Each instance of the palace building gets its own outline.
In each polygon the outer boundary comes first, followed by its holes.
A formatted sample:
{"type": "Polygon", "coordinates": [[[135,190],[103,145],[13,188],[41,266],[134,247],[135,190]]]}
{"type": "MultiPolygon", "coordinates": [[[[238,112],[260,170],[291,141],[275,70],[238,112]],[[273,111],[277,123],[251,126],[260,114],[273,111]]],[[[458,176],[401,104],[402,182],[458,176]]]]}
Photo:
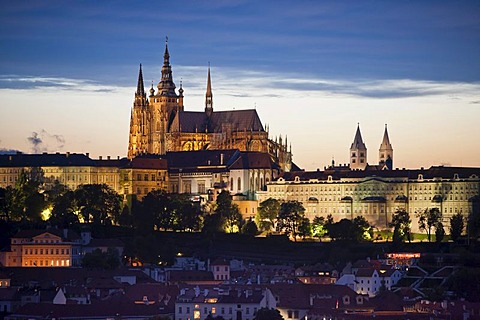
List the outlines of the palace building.
{"type": "Polygon", "coordinates": [[[371,165],[367,163],[367,149],[361,135],[360,128],[358,126],[350,151],[350,165],[337,165],[333,164],[322,171],[295,171],[283,173],[278,178],[267,185],[267,191],[257,191],[257,198],[259,202],[272,198],[285,201],[294,200],[301,202],[306,209],[305,214],[311,221],[317,216],[332,215],[335,221],[345,218],[352,219],[362,214],[371,224],[380,229],[387,228],[394,212],[399,209],[404,209],[411,214],[413,232],[418,232],[418,220],[415,215],[429,208],[438,208],[442,215],[442,222],[448,231],[449,219],[453,214],[460,213],[466,217],[480,209],[480,168],[433,166],[429,168],[411,169],[393,169],[393,150],[386,127],[379,151],[379,165],[371,165]]]}
{"type": "Polygon", "coordinates": [[[164,155],[168,152],[207,150],[228,150],[237,149],[241,151],[248,151],[268,153],[274,162],[278,164],[282,171],[290,171],[292,167],[292,154],[286,138],[283,142],[281,138],[273,140],[269,138],[269,133],[264,127],[255,109],[242,110],[214,111],[214,105],[210,67],[208,69],[207,82],[205,98],[205,107],[204,112],[184,111],[184,90],[181,84],[177,94],[170,62],[170,56],[167,43],[165,49],[160,81],[155,91],[152,84],[148,97],[144,87],[142,68],[140,64],[137,87],[131,114],[128,153],[128,158],[131,159],[138,155],[147,154],[164,155]]]}

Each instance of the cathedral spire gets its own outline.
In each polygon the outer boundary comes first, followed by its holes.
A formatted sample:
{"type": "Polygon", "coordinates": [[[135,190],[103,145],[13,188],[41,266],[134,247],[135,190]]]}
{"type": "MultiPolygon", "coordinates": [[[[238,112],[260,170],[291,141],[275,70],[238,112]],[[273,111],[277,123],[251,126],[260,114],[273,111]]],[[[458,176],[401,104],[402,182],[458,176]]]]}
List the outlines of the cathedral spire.
{"type": "Polygon", "coordinates": [[[351,146],[351,149],[357,148],[362,149],[366,149],[366,147],[363,141],[360,130],[359,123],[357,124],[357,128],[354,140],[351,146]]]}
{"type": "Polygon", "coordinates": [[[142,64],[140,64],[138,79],[136,95],[144,96],[145,94],[144,85],[142,69],[142,64]]]}
{"type": "Polygon", "coordinates": [[[164,63],[162,67],[161,73],[161,80],[157,86],[159,95],[171,97],[177,97],[175,90],[175,85],[173,81],[172,71],[169,59],[170,57],[168,47],[168,37],[166,37],[165,49],[164,56],[164,63]]]}
{"type": "Polygon", "coordinates": [[[354,140],[351,146],[350,151],[350,167],[352,170],[361,169],[365,169],[367,164],[367,149],[365,144],[363,141],[360,130],[359,124],[358,124],[354,140]]]}
{"type": "Polygon", "coordinates": [[[206,92],[205,107],[205,111],[207,115],[209,118],[213,111],[213,95],[211,85],[210,62],[208,68],[207,87],[206,92]]]}
{"type": "Polygon", "coordinates": [[[393,148],[390,142],[387,128],[387,124],[385,124],[385,128],[383,137],[382,142],[379,149],[379,162],[380,164],[384,164],[391,170],[393,167],[393,148]]]}

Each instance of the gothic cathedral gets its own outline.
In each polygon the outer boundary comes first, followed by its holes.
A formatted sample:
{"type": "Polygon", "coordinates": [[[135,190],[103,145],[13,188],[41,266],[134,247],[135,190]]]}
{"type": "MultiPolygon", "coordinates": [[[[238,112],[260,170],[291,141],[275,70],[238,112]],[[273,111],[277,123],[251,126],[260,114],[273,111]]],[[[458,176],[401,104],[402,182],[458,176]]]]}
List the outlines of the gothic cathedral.
{"type": "Polygon", "coordinates": [[[278,164],[282,171],[290,171],[292,167],[292,160],[291,145],[288,150],[287,139],[283,142],[281,137],[274,140],[270,139],[268,131],[264,127],[255,109],[244,110],[214,111],[210,67],[208,69],[207,83],[204,112],[184,111],[183,89],[181,84],[177,95],[170,62],[170,58],[167,41],[165,49],[163,66],[161,72],[161,79],[157,86],[157,90],[151,87],[148,98],[145,91],[141,64],[139,72],[137,88],[131,113],[128,153],[129,160],[140,154],[150,154],[163,155],[170,151],[182,151],[236,149],[243,151],[252,151],[268,153],[274,162],[278,164]]]}

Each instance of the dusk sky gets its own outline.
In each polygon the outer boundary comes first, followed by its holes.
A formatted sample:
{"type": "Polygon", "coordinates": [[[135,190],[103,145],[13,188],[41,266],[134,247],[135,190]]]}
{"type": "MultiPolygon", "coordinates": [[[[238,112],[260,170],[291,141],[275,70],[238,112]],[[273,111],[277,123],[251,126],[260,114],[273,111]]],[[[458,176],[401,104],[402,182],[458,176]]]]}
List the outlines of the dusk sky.
{"type": "Polygon", "coordinates": [[[334,159],[337,164],[348,162],[349,151],[358,122],[368,150],[368,163],[378,163],[378,151],[386,123],[394,150],[394,166],[410,168],[428,167],[432,165],[480,166],[480,1],[376,1],[372,0],[332,1],[219,1],[0,1],[0,149],[27,152],[89,152],[91,157],[106,156],[126,156],[130,114],[137,82],[138,68],[142,62],[146,87],[159,82],[166,35],[168,40],[174,80],[178,88],[183,81],[185,111],[203,111],[208,63],[211,64],[214,110],[256,109],[263,123],[269,125],[271,137],[287,135],[292,148],[294,162],[308,170],[322,168],[334,159]]]}

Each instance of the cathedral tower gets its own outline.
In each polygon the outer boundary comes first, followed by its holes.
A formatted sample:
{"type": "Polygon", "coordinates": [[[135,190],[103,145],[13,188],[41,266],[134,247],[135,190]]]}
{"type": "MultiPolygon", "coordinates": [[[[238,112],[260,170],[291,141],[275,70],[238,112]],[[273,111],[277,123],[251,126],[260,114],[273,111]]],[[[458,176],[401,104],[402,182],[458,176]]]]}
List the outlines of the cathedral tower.
{"type": "Polygon", "coordinates": [[[351,146],[350,151],[350,167],[352,170],[361,169],[365,169],[367,162],[367,150],[366,146],[363,141],[358,123],[357,129],[354,140],[351,146]]]}
{"type": "Polygon", "coordinates": [[[146,153],[149,151],[148,145],[150,125],[150,116],[149,103],[146,97],[144,86],[142,69],[142,65],[140,64],[137,86],[137,89],[135,93],[133,106],[131,112],[130,127],[129,138],[128,155],[129,160],[139,154],[146,153]]]}
{"type": "Polygon", "coordinates": [[[379,164],[384,164],[386,165],[388,169],[392,170],[393,166],[393,148],[389,140],[389,137],[387,128],[387,124],[385,124],[385,128],[382,142],[379,149],[379,164]]]}
{"type": "Polygon", "coordinates": [[[210,70],[210,66],[209,64],[208,70],[207,87],[206,91],[205,106],[205,113],[206,113],[209,118],[213,112],[213,96],[211,86],[211,79],[210,70]]]}
{"type": "Polygon", "coordinates": [[[183,87],[180,96],[176,94],[175,90],[176,86],[173,80],[172,69],[170,63],[170,57],[168,47],[168,37],[166,40],[164,55],[164,60],[161,72],[161,79],[157,86],[157,94],[153,90],[150,97],[151,113],[151,120],[150,127],[151,133],[149,139],[149,153],[154,154],[164,154],[168,151],[167,142],[167,132],[168,134],[170,124],[175,116],[176,112],[183,111],[183,87]]]}

